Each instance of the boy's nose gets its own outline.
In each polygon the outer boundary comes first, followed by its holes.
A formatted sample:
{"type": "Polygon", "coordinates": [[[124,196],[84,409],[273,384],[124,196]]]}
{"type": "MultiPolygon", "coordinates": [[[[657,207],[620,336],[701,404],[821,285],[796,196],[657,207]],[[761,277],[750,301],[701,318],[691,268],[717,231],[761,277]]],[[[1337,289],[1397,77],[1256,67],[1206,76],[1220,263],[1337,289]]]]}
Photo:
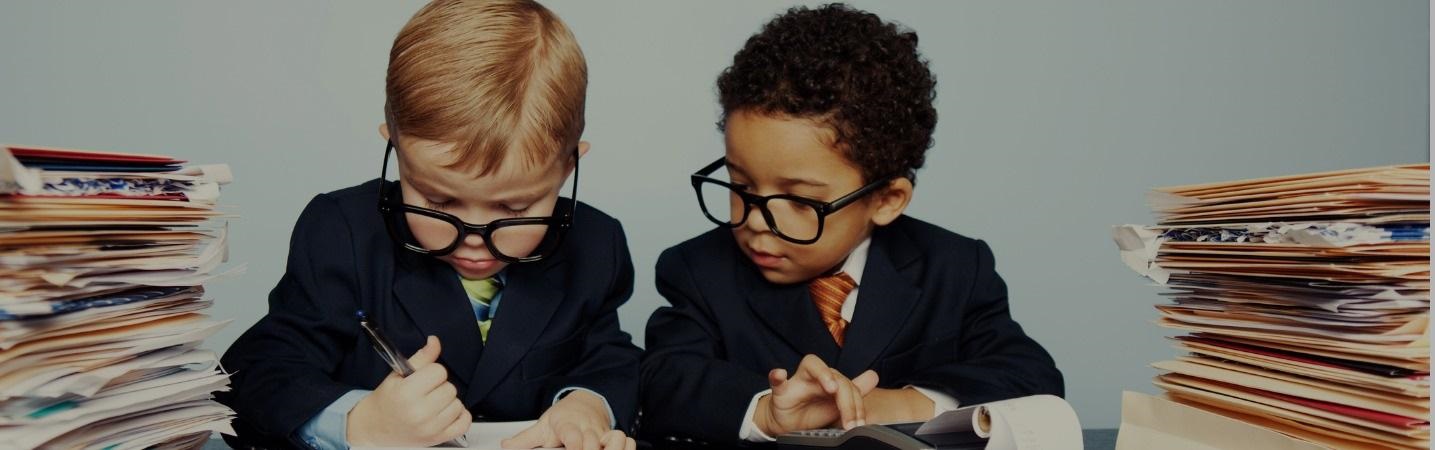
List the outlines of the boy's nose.
{"type": "Polygon", "coordinates": [[[753,232],[761,233],[771,231],[767,220],[761,209],[754,205],[747,205],[747,218],[743,225],[753,232]]]}
{"type": "Polygon", "coordinates": [[[485,243],[482,237],[477,233],[471,233],[464,237],[463,245],[470,247],[484,247],[485,243]]]}

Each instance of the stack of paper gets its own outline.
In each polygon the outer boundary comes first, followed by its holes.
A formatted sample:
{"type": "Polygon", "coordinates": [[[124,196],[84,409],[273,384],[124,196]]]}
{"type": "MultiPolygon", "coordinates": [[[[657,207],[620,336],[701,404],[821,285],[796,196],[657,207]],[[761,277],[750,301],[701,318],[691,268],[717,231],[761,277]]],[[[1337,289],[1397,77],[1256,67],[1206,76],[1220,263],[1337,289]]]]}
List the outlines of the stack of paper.
{"type": "Polygon", "coordinates": [[[204,297],[203,283],[226,274],[216,272],[226,256],[226,234],[215,206],[221,184],[231,181],[226,165],[185,167],[182,161],[163,156],[8,146],[0,152],[0,448],[84,448],[88,449],[195,448],[203,445],[213,431],[228,432],[232,411],[212,400],[212,394],[229,386],[215,354],[198,348],[202,340],[225,325],[202,314],[212,303],[204,297]]]}
{"type": "Polygon", "coordinates": [[[1169,304],[1158,305],[1160,325],[1190,333],[1173,339],[1185,356],[1153,365],[1165,372],[1154,379],[1169,398],[1322,445],[1338,448],[1430,448],[1429,313],[1430,301],[1429,164],[1377,168],[1158,189],[1150,198],[1160,226],[1120,226],[1114,233],[1124,261],[1136,271],[1168,287],[1169,304]]]}

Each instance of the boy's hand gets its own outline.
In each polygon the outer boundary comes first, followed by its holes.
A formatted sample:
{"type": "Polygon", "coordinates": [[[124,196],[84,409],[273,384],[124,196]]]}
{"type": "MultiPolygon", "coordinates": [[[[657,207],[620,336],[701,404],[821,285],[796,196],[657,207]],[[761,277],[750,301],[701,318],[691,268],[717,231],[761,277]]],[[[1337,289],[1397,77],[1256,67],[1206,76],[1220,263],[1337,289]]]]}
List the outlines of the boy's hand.
{"type": "Polygon", "coordinates": [[[931,419],[934,411],[934,401],[915,389],[908,388],[890,389],[876,388],[865,396],[866,416],[869,423],[885,424],[919,422],[924,422],[931,419]]]}
{"type": "Polygon", "coordinates": [[[636,442],[621,431],[611,429],[609,415],[603,399],[589,392],[579,390],[571,392],[548,409],[534,425],[512,437],[501,442],[501,447],[507,449],[529,449],[539,447],[561,447],[578,450],[635,450],[636,442]]]}
{"type": "Polygon", "coordinates": [[[430,335],[425,346],[408,359],[415,372],[405,378],[393,372],[371,393],[359,401],[347,416],[347,439],[352,446],[432,446],[454,439],[467,431],[472,421],[471,414],[456,397],[456,388],[447,381],[447,371],[442,365],[435,362],[441,351],[439,340],[430,335]]]}
{"type": "Polygon", "coordinates": [[[809,354],[801,362],[794,375],[789,378],[786,370],[774,369],[768,374],[772,393],[759,399],[754,416],[754,423],[766,434],[773,437],[789,432],[823,427],[835,422],[848,429],[865,424],[865,410],[862,398],[875,387],[878,381],[877,373],[869,370],[850,380],[835,369],[829,368],[820,358],[809,354]]]}

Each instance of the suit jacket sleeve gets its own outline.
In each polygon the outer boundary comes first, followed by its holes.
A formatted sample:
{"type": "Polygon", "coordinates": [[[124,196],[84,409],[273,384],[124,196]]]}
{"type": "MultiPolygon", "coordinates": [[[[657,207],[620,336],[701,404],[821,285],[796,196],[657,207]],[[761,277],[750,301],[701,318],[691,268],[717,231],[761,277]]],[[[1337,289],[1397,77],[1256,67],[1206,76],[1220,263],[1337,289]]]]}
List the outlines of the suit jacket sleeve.
{"type": "Polygon", "coordinates": [[[570,387],[580,387],[594,391],[603,396],[611,409],[619,429],[630,431],[637,413],[638,379],[638,367],[641,350],[632,343],[630,335],[621,330],[617,309],[630,298],[633,288],[634,272],[626,240],[621,227],[615,225],[617,230],[614,237],[611,262],[581,261],[574,263],[613,267],[613,276],[592,319],[591,326],[586,328],[581,360],[565,374],[548,380],[540,394],[544,400],[553,398],[560,390],[570,387]]]}
{"type": "MultiPolygon", "coordinates": [[[[1038,344],[1024,333],[1021,328],[1010,316],[1006,286],[994,268],[994,257],[986,242],[977,241],[973,281],[962,312],[961,330],[956,339],[957,358],[931,358],[940,362],[917,368],[908,375],[892,380],[884,380],[883,384],[913,385],[940,391],[952,396],[965,405],[1039,394],[1063,395],[1063,379],[1050,355],[1038,344]]],[[[937,343],[928,346],[943,346],[937,343]]]]}
{"type": "Polygon", "coordinates": [[[724,360],[728,350],[722,344],[712,315],[696,285],[688,263],[677,249],[669,249],[660,256],[657,265],[657,289],[672,305],[658,309],[649,320],[646,333],[646,351],[642,365],[644,432],[697,438],[716,443],[736,443],[747,407],[755,394],[769,387],[765,376],[724,360]]]}
{"type": "Polygon", "coordinates": [[[287,442],[295,446],[302,446],[295,430],[349,390],[364,388],[337,383],[331,375],[339,364],[344,350],[352,347],[359,333],[355,318],[357,291],[355,260],[350,230],[336,202],[326,195],[319,195],[309,203],[299,218],[292,235],[286,271],[269,296],[269,313],[233,344],[223,359],[224,366],[232,373],[232,390],[219,398],[236,410],[241,438],[258,442],[287,442]]]}

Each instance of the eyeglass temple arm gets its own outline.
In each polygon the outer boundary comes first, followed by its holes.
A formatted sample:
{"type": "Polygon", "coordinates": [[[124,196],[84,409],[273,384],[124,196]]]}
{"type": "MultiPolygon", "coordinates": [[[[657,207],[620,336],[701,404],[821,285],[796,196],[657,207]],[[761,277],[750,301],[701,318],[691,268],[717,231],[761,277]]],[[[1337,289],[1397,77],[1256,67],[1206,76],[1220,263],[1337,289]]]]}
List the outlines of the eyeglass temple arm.
{"type": "Polygon", "coordinates": [[[886,186],[891,182],[897,178],[897,175],[890,175],[877,181],[867,185],[845,196],[827,204],[829,211],[834,211],[843,207],[850,203],[867,195],[876,190],[886,186]]]}
{"type": "Polygon", "coordinates": [[[572,202],[572,206],[567,213],[570,219],[575,216],[578,204],[577,195],[577,190],[580,172],[579,167],[579,162],[581,159],[581,155],[579,151],[579,146],[574,146],[572,152],[574,159],[574,167],[573,184],[570,195],[572,202]]]}
{"type": "Polygon", "coordinates": [[[379,192],[381,199],[385,190],[385,180],[387,172],[387,168],[389,157],[395,147],[391,138],[386,143],[381,169],[381,173],[379,185],[379,192]]]}

